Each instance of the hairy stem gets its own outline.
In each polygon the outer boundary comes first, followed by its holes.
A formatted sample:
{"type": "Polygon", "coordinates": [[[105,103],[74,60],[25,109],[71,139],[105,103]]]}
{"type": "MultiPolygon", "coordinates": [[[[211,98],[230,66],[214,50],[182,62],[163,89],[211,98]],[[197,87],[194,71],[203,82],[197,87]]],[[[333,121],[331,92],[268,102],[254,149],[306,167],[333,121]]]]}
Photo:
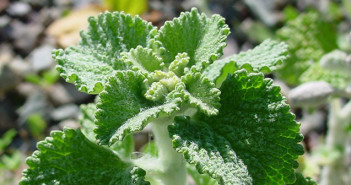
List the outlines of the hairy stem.
{"type": "Polygon", "coordinates": [[[329,164],[322,169],[320,185],[334,185],[336,184],[341,185],[345,185],[343,178],[344,175],[347,170],[344,164],[344,148],[346,143],[345,120],[340,116],[341,102],[341,98],[335,98],[331,100],[330,107],[328,125],[328,132],[326,138],[326,148],[329,150],[336,150],[340,152],[340,155],[329,164]]]}
{"type": "Polygon", "coordinates": [[[186,185],[186,165],[184,157],[179,153],[174,150],[172,146],[172,141],[169,136],[168,127],[173,121],[173,117],[167,117],[165,118],[159,119],[151,123],[151,127],[155,138],[155,142],[158,149],[158,158],[151,158],[147,156],[141,158],[135,162],[136,165],[146,170],[147,174],[146,177],[152,184],[165,185],[186,185]]]}

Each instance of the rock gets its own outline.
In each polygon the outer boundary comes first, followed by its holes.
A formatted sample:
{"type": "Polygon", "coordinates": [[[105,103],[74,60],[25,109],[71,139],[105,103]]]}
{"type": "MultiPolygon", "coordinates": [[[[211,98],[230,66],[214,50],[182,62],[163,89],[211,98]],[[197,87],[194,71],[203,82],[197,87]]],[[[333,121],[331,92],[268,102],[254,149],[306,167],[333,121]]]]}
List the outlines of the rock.
{"type": "Polygon", "coordinates": [[[43,7],[52,6],[53,4],[53,0],[21,0],[21,1],[29,4],[35,7],[43,7]]]}
{"type": "Polygon", "coordinates": [[[38,16],[36,17],[36,21],[41,24],[45,26],[47,26],[52,22],[57,19],[61,18],[63,10],[56,7],[52,8],[49,8],[45,7],[41,9],[38,16]]]}
{"type": "Polygon", "coordinates": [[[1,0],[0,3],[0,12],[1,12],[7,8],[9,4],[9,0],[1,0]]]}
{"type": "Polygon", "coordinates": [[[1,16],[0,19],[0,29],[4,28],[4,27],[9,25],[10,21],[10,17],[5,15],[3,16],[1,16]]]}
{"type": "Polygon", "coordinates": [[[19,83],[20,79],[18,75],[9,67],[10,63],[13,59],[13,52],[11,51],[11,47],[7,45],[3,45],[0,49],[0,99],[8,90],[13,88],[19,83]]]}
{"type": "Polygon", "coordinates": [[[73,4],[73,0],[54,0],[55,5],[60,6],[69,6],[73,4]]]}
{"type": "Polygon", "coordinates": [[[29,63],[25,61],[19,56],[15,57],[9,64],[9,66],[14,73],[15,73],[19,76],[21,77],[25,77],[27,74],[31,72],[30,65],[29,63]]]}
{"type": "Polygon", "coordinates": [[[68,119],[70,120],[65,120],[59,123],[58,125],[60,129],[64,129],[65,127],[70,128],[76,129],[80,127],[80,126],[77,120],[68,119]]]}
{"type": "Polygon", "coordinates": [[[36,92],[38,88],[38,86],[28,82],[23,82],[18,85],[17,86],[16,88],[17,92],[23,96],[28,97],[32,94],[36,92]]]}
{"type": "Polygon", "coordinates": [[[43,45],[33,50],[29,56],[29,61],[31,65],[31,67],[34,72],[38,72],[42,70],[48,69],[54,65],[53,58],[52,60],[51,53],[54,48],[53,46],[49,45],[43,45]]]}
{"type": "Polygon", "coordinates": [[[20,124],[24,124],[29,116],[34,114],[38,114],[44,117],[45,118],[49,117],[47,116],[51,109],[52,109],[51,106],[47,100],[45,94],[38,90],[35,93],[31,94],[22,107],[18,110],[19,118],[19,122],[20,124]]]}
{"type": "Polygon", "coordinates": [[[66,104],[68,105],[64,105],[60,107],[59,107],[52,111],[50,115],[53,120],[58,121],[70,118],[78,118],[78,116],[80,112],[80,110],[78,106],[74,104],[66,104]]]}
{"type": "Polygon", "coordinates": [[[32,22],[28,24],[24,24],[18,21],[13,21],[11,24],[11,30],[12,30],[11,34],[11,38],[14,39],[14,46],[19,49],[25,52],[25,53],[29,53],[34,47],[36,45],[38,36],[42,33],[43,29],[43,25],[33,22],[32,22]]]}
{"type": "Polygon", "coordinates": [[[6,10],[9,15],[18,17],[22,17],[28,15],[30,13],[31,9],[30,5],[26,3],[20,2],[14,2],[12,3],[11,3],[9,7],[6,10]]]}
{"type": "Polygon", "coordinates": [[[9,41],[11,37],[12,30],[10,24],[11,20],[9,16],[5,15],[4,15],[0,17],[0,43],[4,41],[9,41]]]}
{"type": "Polygon", "coordinates": [[[92,97],[93,96],[83,93],[79,92],[74,85],[66,83],[63,85],[58,83],[48,87],[48,91],[50,99],[52,100],[54,104],[59,105],[68,104],[66,103],[81,102],[87,100],[87,99],[92,97]]]}
{"type": "Polygon", "coordinates": [[[74,101],[73,99],[63,86],[62,84],[55,84],[49,87],[48,88],[49,98],[52,100],[55,105],[60,105],[64,104],[71,103],[74,101]]]}
{"type": "Polygon", "coordinates": [[[5,129],[6,130],[13,128],[14,128],[14,124],[15,122],[14,117],[15,119],[14,110],[15,112],[15,107],[12,102],[8,99],[1,99],[0,97],[0,126],[1,130],[5,129]]]}

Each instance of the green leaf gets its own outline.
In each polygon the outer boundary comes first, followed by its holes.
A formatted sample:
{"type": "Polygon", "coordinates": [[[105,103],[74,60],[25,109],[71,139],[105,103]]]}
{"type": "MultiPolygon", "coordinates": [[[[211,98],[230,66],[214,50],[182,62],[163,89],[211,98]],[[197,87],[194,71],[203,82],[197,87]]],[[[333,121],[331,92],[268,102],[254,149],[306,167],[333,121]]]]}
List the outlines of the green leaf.
{"type": "Polygon", "coordinates": [[[64,129],[64,131],[53,131],[50,136],[43,141],[38,143],[38,151],[35,151],[32,156],[27,159],[28,168],[23,173],[23,177],[20,183],[22,185],[31,184],[133,184],[137,185],[150,183],[144,181],[145,171],[137,167],[134,167],[130,164],[122,162],[117,155],[110,150],[101,146],[99,146],[89,140],[78,130],[76,131],[72,129],[64,129]]]}
{"type": "Polygon", "coordinates": [[[80,106],[82,114],[79,120],[81,126],[81,130],[82,132],[87,138],[93,142],[97,141],[96,140],[96,137],[94,133],[94,128],[95,130],[96,126],[94,122],[95,118],[95,116],[94,116],[97,109],[95,104],[94,103],[90,103],[90,104],[80,106]]]}
{"type": "Polygon", "coordinates": [[[219,99],[220,101],[220,92],[211,81],[210,81],[200,73],[189,72],[181,78],[181,80],[185,85],[180,89],[184,102],[185,102],[195,107],[196,107],[202,112],[208,115],[209,116],[218,114],[218,110],[220,106],[219,99]]]}
{"type": "Polygon", "coordinates": [[[169,66],[169,71],[171,71],[173,72],[179,77],[183,76],[187,66],[190,60],[190,58],[187,53],[178,53],[175,58],[175,59],[169,66]]]}
{"type": "Polygon", "coordinates": [[[133,15],[140,14],[140,15],[146,12],[148,8],[148,0],[107,0],[103,0],[103,4],[111,10],[114,11],[123,11],[127,13],[129,13],[133,15]]]}
{"type": "Polygon", "coordinates": [[[158,118],[164,116],[168,116],[179,109],[180,103],[180,99],[171,100],[163,104],[157,105],[153,102],[146,99],[143,94],[145,90],[144,85],[144,76],[137,72],[129,71],[118,71],[116,75],[110,78],[108,83],[105,87],[104,91],[100,93],[100,98],[97,104],[98,111],[96,112],[97,126],[95,132],[100,143],[105,144],[112,144],[118,140],[122,140],[127,134],[142,130],[152,119],[158,118]]]}
{"type": "Polygon", "coordinates": [[[214,63],[207,67],[204,73],[210,80],[214,81],[217,85],[222,83],[226,78],[228,74],[231,74],[235,71],[239,69],[245,69],[249,71],[260,72],[270,72],[276,70],[278,65],[282,63],[287,57],[288,52],[287,45],[283,42],[279,42],[267,39],[259,45],[253,49],[233,55],[223,59],[215,61],[214,63]]]}
{"type": "Polygon", "coordinates": [[[1,156],[0,161],[0,171],[2,167],[3,168],[14,171],[18,169],[21,166],[22,162],[22,153],[18,150],[16,150],[12,152],[11,155],[6,155],[6,154],[1,156]]]}
{"type": "Polygon", "coordinates": [[[314,11],[310,11],[310,12],[302,14],[295,19],[291,20],[282,28],[278,30],[277,34],[281,41],[286,42],[289,46],[289,58],[278,71],[278,76],[282,79],[288,83],[293,85],[300,83],[299,79],[301,74],[309,68],[313,63],[317,63],[323,55],[337,48],[337,33],[335,25],[333,23],[327,22],[323,19],[323,16],[318,13],[314,11]]]}
{"type": "Polygon", "coordinates": [[[2,137],[0,139],[0,154],[2,154],[3,150],[9,145],[10,145],[14,137],[16,136],[17,132],[15,129],[11,129],[7,131],[2,135],[2,137]]]}
{"type": "Polygon", "coordinates": [[[305,178],[301,173],[296,173],[296,182],[288,185],[316,185],[318,184],[309,177],[305,178]]]}
{"type": "Polygon", "coordinates": [[[146,73],[148,72],[152,72],[156,70],[161,70],[164,65],[163,61],[162,63],[162,58],[159,57],[150,49],[139,46],[135,49],[131,49],[130,52],[126,53],[122,53],[122,59],[128,66],[128,68],[136,71],[139,70],[142,72],[146,73]]]}
{"type": "Polygon", "coordinates": [[[70,47],[64,50],[61,49],[53,51],[53,57],[56,61],[58,63],[57,68],[61,75],[67,82],[74,83],[80,91],[92,94],[96,94],[103,90],[103,85],[106,81],[107,77],[111,75],[116,70],[122,70],[126,68],[125,64],[120,59],[120,53],[129,51],[130,49],[135,48],[139,45],[145,47],[148,45],[148,41],[152,38],[156,31],[156,29],[149,23],[136,16],[133,17],[124,13],[116,12],[111,13],[107,12],[96,17],[90,17],[88,29],[85,31],[81,32],[81,40],[77,46],[70,47]]]}
{"type": "MultiPolygon", "coordinates": [[[[96,143],[96,137],[94,131],[95,128],[96,130],[96,126],[94,122],[95,120],[95,113],[97,110],[95,103],[91,103],[86,105],[81,105],[82,117],[81,115],[80,121],[82,133],[91,141],[95,143],[96,143]]],[[[133,135],[128,135],[123,141],[119,141],[110,146],[110,149],[116,152],[119,157],[124,161],[130,161],[132,152],[134,151],[134,142],[133,135]]]]}
{"type": "Polygon", "coordinates": [[[222,55],[222,51],[226,44],[226,38],[229,33],[229,29],[225,22],[224,18],[218,15],[213,15],[210,19],[204,14],[199,14],[197,9],[193,8],[190,12],[181,13],[180,17],[166,22],[163,27],[161,27],[155,38],[154,47],[158,48],[161,47],[159,51],[166,64],[172,63],[178,53],[186,52],[190,58],[188,66],[189,67],[196,65],[197,68],[201,69],[203,65],[211,63],[222,55]]]}
{"type": "Polygon", "coordinates": [[[280,87],[274,86],[272,80],[264,79],[264,75],[252,73],[248,74],[244,69],[236,72],[223,83],[221,89],[221,107],[218,115],[210,117],[199,114],[196,119],[192,119],[181,117],[176,117],[175,124],[169,127],[170,135],[173,139],[173,146],[178,152],[183,153],[186,160],[190,163],[195,165],[199,173],[207,173],[213,178],[218,180],[219,184],[253,184],[268,185],[291,183],[295,182],[295,177],[294,168],[298,168],[298,163],[295,161],[299,155],[303,154],[303,147],[297,143],[303,139],[299,132],[299,124],[294,120],[295,116],[289,112],[289,107],[280,93],[280,87]]]}
{"type": "Polygon", "coordinates": [[[303,73],[301,74],[300,78],[300,82],[303,83],[314,81],[323,81],[327,82],[332,86],[336,88],[343,89],[344,89],[350,84],[351,76],[348,74],[336,71],[330,71],[320,66],[319,63],[316,63],[303,73]]]}
{"type": "Polygon", "coordinates": [[[192,178],[195,181],[196,185],[217,185],[218,183],[212,178],[207,174],[199,174],[199,173],[193,165],[188,164],[187,167],[187,171],[188,173],[192,178]]]}
{"type": "Polygon", "coordinates": [[[44,138],[44,132],[47,126],[47,123],[43,117],[43,116],[38,113],[28,115],[27,122],[29,129],[30,132],[33,137],[40,140],[44,138]]]}

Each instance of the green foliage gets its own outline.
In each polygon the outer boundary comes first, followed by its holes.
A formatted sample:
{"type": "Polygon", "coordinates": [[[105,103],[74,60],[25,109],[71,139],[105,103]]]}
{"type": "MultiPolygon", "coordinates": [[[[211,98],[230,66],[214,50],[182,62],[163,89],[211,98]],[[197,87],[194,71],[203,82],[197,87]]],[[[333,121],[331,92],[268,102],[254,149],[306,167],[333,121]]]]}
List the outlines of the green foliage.
{"type": "Polygon", "coordinates": [[[10,144],[17,133],[16,130],[12,129],[11,129],[6,132],[4,134],[0,139],[0,154],[2,154],[5,148],[10,144]]]}
{"type": "Polygon", "coordinates": [[[304,176],[300,173],[296,173],[296,179],[295,183],[291,184],[288,185],[317,185],[317,183],[310,178],[308,176],[307,178],[303,177],[304,176]]]}
{"type": "Polygon", "coordinates": [[[222,17],[215,15],[210,18],[198,13],[197,9],[193,9],[189,12],[182,13],[180,17],[168,22],[158,30],[138,17],[132,17],[123,13],[109,13],[101,14],[96,18],[89,18],[89,29],[81,33],[82,39],[78,46],[52,52],[58,64],[57,68],[63,78],[77,86],[80,91],[99,95],[96,104],[83,105],[81,121],[82,131],[69,129],[52,132],[51,136],[38,144],[38,150],[26,161],[30,168],[23,172],[22,184],[148,184],[143,179],[154,184],[180,185],[186,182],[186,160],[190,165],[195,164],[196,171],[190,167],[188,171],[197,183],[212,184],[278,184],[295,183],[295,169],[298,165],[296,158],[304,152],[298,143],[303,139],[299,132],[299,127],[280,93],[280,88],[273,85],[271,80],[264,78],[262,72],[271,72],[286,59],[287,51],[286,44],[268,40],[252,50],[219,61],[229,30],[222,17]],[[133,133],[142,131],[149,123],[156,137],[155,144],[147,146],[141,158],[133,159],[133,133]]]}
{"type": "Polygon", "coordinates": [[[294,170],[298,165],[296,158],[303,153],[303,147],[296,143],[301,141],[303,137],[297,133],[299,129],[299,125],[294,121],[294,117],[289,111],[289,106],[285,104],[285,100],[280,94],[280,88],[273,86],[271,80],[265,80],[261,74],[248,74],[244,69],[236,72],[223,83],[221,87],[221,108],[218,115],[211,117],[207,117],[203,115],[198,115],[198,119],[194,120],[178,117],[175,121],[175,125],[170,127],[170,133],[173,138],[173,145],[177,151],[183,153],[187,161],[192,164],[195,164],[200,173],[208,173],[214,178],[219,178],[220,184],[281,184],[295,182],[294,170]]]}
{"type": "Polygon", "coordinates": [[[27,119],[29,130],[33,137],[39,140],[43,138],[44,136],[44,132],[47,126],[47,124],[43,117],[39,114],[31,114],[27,119]]]}
{"type": "Polygon", "coordinates": [[[123,11],[132,15],[141,14],[147,11],[148,7],[148,0],[104,0],[103,3],[106,7],[112,11],[123,11]]]}
{"type": "Polygon", "coordinates": [[[1,169],[14,170],[18,169],[18,168],[20,165],[22,158],[21,152],[14,150],[10,151],[10,153],[5,153],[5,149],[10,145],[17,133],[16,130],[12,129],[11,129],[7,131],[6,131],[2,137],[0,139],[0,156],[1,154],[0,161],[0,175],[1,173],[1,169]]]}
{"type": "Polygon", "coordinates": [[[63,78],[67,81],[75,84],[80,91],[93,94],[101,92],[106,81],[106,76],[110,75],[116,70],[121,70],[126,69],[126,64],[120,60],[122,52],[127,51],[139,45],[145,47],[154,34],[154,27],[137,16],[132,17],[132,16],[117,12],[101,14],[96,18],[94,17],[89,17],[89,26],[87,30],[81,32],[81,40],[78,46],[74,46],[70,47],[65,50],[53,50],[53,58],[58,62],[57,69],[63,78]]]}
{"type": "Polygon", "coordinates": [[[228,74],[231,74],[235,71],[239,69],[245,69],[251,72],[270,72],[276,70],[277,66],[283,62],[287,57],[287,45],[284,43],[271,40],[265,40],[264,42],[257,46],[253,49],[233,55],[223,59],[215,61],[214,63],[207,67],[204,73],[210,80],[215,81],[217,86],[221,84],[226,78],[228,74]]]}
{"type": "Polygon", "coordinates": [[[306,71],[309,67],[320,60],[323,55],[337,48],[337,43],[336,26],[332,23],[325,21],[320,14],[314,11],[311,11],[307,13],[300,14],[297,18],[289,20],[286,25],[277,32],[278,37],[289,45],[289,53],[290,57],[282,66],[278,71],[278,76],[289,84],[298,84],[300,83],[299,79],[301,74],[306,71]]]}
{"type": "Polygon", "coordinates": [[[130,164],[124,162],[115,154],[110,150],[96,144],[88,140],[79,130],[65,129],[63,132],[59,131],[53,131],[50,137],[38,143],[38,151],[34,152],[32,156],[27,159],[28,169],[23,172],[24,176],[20,184],[22,185],[29,184],[115,184],[115,182],[119,182],[121,184],[133,184],[137,185],[146,184],[150,184],[143,180],[145,173],[145,171],[139,168],[134,167],[130,164]]]}
{"type": "Polygon", "coordinates": [[[49,86],[55,83],[56,83],[59,78],[59,74],[55,69],[52,69],[45,71],[41,74],[43,75],[31,74],[29,74],[25,76],[25,80],[34,84],[42,86],[49,86]]]}

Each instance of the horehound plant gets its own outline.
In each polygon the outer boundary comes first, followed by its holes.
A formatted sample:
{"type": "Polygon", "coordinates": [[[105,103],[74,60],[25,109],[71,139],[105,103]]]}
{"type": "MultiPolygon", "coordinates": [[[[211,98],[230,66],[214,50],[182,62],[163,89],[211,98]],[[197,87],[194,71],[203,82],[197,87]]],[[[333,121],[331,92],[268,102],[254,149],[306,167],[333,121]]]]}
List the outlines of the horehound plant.
{"type": "MultiPolygon", "coordinates": [[[[291,91],[289,97],[290,101],[293,106],[301,107],[307,109],[315,108],[320,105],[327,104],[329,109],[327,122],[328,130],[325,138],[325,142],[320,146],[313,150],[310,160],[313,159],[318,165],[323,166],[320,175],[320,185],[332,185],[336,184],[341,185],[346,185],[351,183],[351,172],[349,160],[351,155],[351,136],[350,132],[351,118],[351,60],[351,56],[339,50],[335,50],[323,56],[320,61],[301,75],[306,82],[297,87],[291,91]]],[[[310,173],[307,168],[306,173],[310,173]]]]}
{"type": "Polygon", "coordinates": [[[58,64],[57,69],[65,80],[76,85],[80,91],[98,95],[96,103],[81,106],[83,114],[81,120],[82,128],[75,130],[67,128],[62,131],[53,131],[50,137],[38,143],[38,149],[27,159],[28,169],[23,172],[22,184],[117,184],[128,185],[133,184],[186,185],[188,172],[198,184],[255,184],[265,185],[298,183],[303,184],[309,183],[300,174],[296,175],[294,169],[298,167],[297,157],[303,154],[303,148],[299,143],[303,138],[299,131],[299,126],[280,92],[280,88],[274,85],[271,79],[265,78],[262,72],[270,72],[287,57],[287,46],[283,43],[268,40],[251,50],[219,60],[230,30],[220,15],[214,15],[210,18],[198,13],[197,9],[193,9],[189,12],[182,13],[180,17],[167,22],[159,29],[138,17],[118,12],[101,14],[97,17],[90,17],[88,29],[81,32],[81,39],[78,45],[53,51],[53,57],[58,64]],[[132,157],[133,149],[133,139],[132,134],[143,130],[149,124],[153,132],[158,155],[143,155],[138,158],[132,157]]]}

